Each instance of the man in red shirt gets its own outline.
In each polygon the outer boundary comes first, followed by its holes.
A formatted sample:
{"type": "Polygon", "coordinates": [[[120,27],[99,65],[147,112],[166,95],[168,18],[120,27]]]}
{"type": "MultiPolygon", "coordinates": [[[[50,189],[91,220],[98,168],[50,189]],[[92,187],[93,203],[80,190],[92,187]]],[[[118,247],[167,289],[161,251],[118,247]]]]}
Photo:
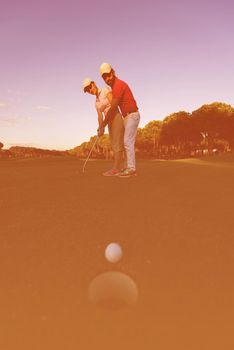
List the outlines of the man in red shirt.
{"type": "Polygon", "coordinates": [[[127,162],[127,168],[122,171],[119,175],[121,177],[125,177],[136,176],[135,149],[135,142],[137,131],[138,125],[140,120],[140,116],[136,102],[134,98],[131,90],[127,84],[123,81],[117,78],[116,74],[111,65],[107,63],[103,63],[100,68],[100,72],[102,77],[107,85],[111,86],[112,90],[112,96],[111,107],[106,115],[101,128],[103,133],[105,127],[108,123],[114,116],[117,108],[119,108],[123,117],[125,131],[124,132],[124,145],[126,154],[127,162]]]}

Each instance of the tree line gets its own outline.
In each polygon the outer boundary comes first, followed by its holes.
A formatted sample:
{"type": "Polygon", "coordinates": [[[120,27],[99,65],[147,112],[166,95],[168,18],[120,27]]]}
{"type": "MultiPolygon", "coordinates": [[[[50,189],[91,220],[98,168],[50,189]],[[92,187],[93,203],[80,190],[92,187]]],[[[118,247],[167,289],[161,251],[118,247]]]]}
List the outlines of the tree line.
{"type": "Polygon", "coordinates": [[[0,142],[0,158],[33,158],[37,157],[58,156],[64,156],[69,155],[68,151],[64,151],[52,150],[37,148],[33,147],[13,146],[6,150],[1,150],[2,149],[4,145],[0,142]]]}
{"type": "MultiPolygon", "coordinates": [[[[175,158],[199,156],[206,154],[226,152],[234,151],[234,110],[232,106],[221,102],[215,102],[210,104],[206,104],[191,113],[184,111],[173,113],[162,120],[152,120],[142,128],[138,128],[135,147],[138,158],[175,158]]],[[[95,140],[96,136],[92,136],[89,141],[83,143],[73,149],[65,151],[47,150],[31,147],[22,147],[16,146],[12,147],[8,150],[2,150],[4,145],[0,141],[0,157],[27,157],[50,156],[75,156],[81,158],[85,158],[89,153],[95,140]]],[[[92,158],[109,159],[113,157],[109,135],[105,133],[98,141],[92,153],[92,158]]]]}
{"type": "MultiPolygon", "coordinates": [[[[138,128],[135,147],[138,157],[143,158],[169,158],[192,157],[198,155],[234,151],[234,110],[232,106],[225,103],[215,102],[210,104],[206,104],[191,113],[185,111],[181,111],[171,114],[162,120],[152,120],[142,128],[138,128]]],[[[109,136],[106,134],[100,137],[92,154],[92,158],[100,158],[111,159],[113,156],[109,136]]],[[[85,142],[68,152],[81,158],[86,157],[90,150],[96,137],[92,136],[89,141],[85,142]]]]}

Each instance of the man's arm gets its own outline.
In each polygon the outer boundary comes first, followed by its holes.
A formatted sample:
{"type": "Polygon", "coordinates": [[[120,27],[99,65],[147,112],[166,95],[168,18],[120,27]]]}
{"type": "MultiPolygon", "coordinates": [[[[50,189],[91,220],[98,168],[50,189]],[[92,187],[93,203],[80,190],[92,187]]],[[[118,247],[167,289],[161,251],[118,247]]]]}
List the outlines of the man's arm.
{"type": "Polygon", "coordinates": [[[115,115],[118,108],[119,103],[119,99],[113,98],[111,102],[111,106],[102,123],[102,127],[105,128],[105,127],[114,116],[115,115]]]}

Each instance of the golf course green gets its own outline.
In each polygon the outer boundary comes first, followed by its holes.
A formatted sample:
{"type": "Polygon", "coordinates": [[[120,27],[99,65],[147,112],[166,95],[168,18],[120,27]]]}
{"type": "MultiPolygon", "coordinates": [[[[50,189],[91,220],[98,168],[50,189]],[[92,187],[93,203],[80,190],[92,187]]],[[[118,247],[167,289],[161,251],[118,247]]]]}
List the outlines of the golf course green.
{"type": "Polygon", "coordinates": [[[72,158],[5,159],[0,161],[0,350],[91,350],[95,349],[152,350],[228,350],[234,348],[234,214],[233,210],[234,194],[234,155],[225,155],[197,159],[138,161],[137,176],[133,178],[103,177],[102,173],[111,167],[111,162],[101,160],[89,161],[83,174],[82,169],[84,161],[72,158]],[[103,305],[93,304],[89,297],[89,287],[96,278],[106,272],[119,272],[134,282],[134,302],[122,289],[123,301],[113,308],[108,303],[103,305]],[[107,245],[112,242],[119,242],[123,251],[123,257],[118,263],[110,263],[105,259],[104,252],[107,245]],[[124,300],[129,300],[128,304],[124,305],[124,300]]]}

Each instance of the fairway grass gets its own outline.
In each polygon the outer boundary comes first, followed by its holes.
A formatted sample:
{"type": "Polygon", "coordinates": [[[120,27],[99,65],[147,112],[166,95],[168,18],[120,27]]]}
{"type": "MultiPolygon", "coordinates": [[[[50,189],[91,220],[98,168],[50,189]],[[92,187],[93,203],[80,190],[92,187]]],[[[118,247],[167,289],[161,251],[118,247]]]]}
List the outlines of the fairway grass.
{"type": "Polygon", "coordinates": [[[124,179],[115,177],[107,178],[101,174],[111,167],[111,163],[101,160],[88,162],[84,173],[82,173],[83,161],[72,158],[51,158],[11,160],[0,160],[0,275],[1,279],[0,300],[0,350],[66,350],[85,349],[206,350],[234,349],[233,329],[234,323],[234,283],[233,279],[234,263],[234,220],[233,209],[234,187],[234,156],[221,157],[217,156],[199,159],[138,161],[137,177],[124,179]],[[90,284],[97,276],[110,271],[120,272],[129,276],[137,286],[138,292],[137,302],[132,306],[125,306],[116,310],[100,307],[90,302],[88,293],[90,284]],[[118,242],[123,250],[123,259],[114,265],[105,260],[104,249],[111,242],[118,242]]]}

